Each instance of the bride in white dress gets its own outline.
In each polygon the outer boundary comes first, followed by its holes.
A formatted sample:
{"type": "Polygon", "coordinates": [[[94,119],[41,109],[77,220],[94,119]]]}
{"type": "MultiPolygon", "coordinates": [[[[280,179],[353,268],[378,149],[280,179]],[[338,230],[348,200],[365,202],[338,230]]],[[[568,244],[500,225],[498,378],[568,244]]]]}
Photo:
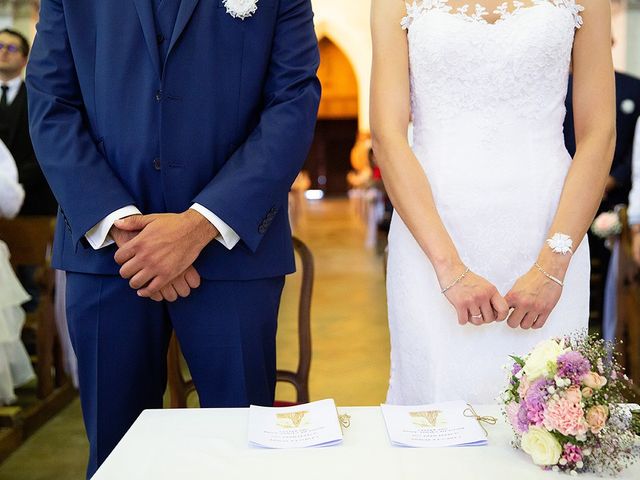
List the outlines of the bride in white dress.
{"type": "Polygon", "coordinates": [[[425,0],[405,5],[404,0],[372,0],[373,52],[371,122],[374,151],[396,211],[389,236],[388,299],[392,349],[391,378],[387,401],[400,405],[459,399],[477,403],[492,403],[505,383],[504,365],[510,354],[524,354],[542,339],[586,329],[589,315],[589,252],[585,235],[600,202],[612,158],[615,140],[615,113],[609,1],[600,0],[527,0],[496,4],[496,0],[484,0],[483,5],[467,6],[463,0],[425,0]],[[572,160],[563,142],[564,104],[570,68],[573,72],[577,152],[572,160]],[[406,132],[411,117],[414,125],[413,148],[409,147],[406,132]]]}

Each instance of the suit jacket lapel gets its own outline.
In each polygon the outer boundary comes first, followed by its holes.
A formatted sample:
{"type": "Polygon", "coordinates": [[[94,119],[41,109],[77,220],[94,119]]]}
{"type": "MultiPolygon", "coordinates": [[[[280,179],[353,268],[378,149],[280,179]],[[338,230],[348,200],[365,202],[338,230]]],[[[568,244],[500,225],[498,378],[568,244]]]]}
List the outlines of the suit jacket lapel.
{"type": "Polygon", "coordinates": [[[154,17],[151,0],[133,0],[136,7],[148,49],[158,77],[161,77],[160,59],[157,41],[157,34],[155,26],[154,17]]]}
{"type": "Polygon", "coordinates": [[[186,27],[199,1],[200,0],[181,0],[181,4],[179,10],[171,39],[167,56],[168,57],[177,41],[186,27]]]}

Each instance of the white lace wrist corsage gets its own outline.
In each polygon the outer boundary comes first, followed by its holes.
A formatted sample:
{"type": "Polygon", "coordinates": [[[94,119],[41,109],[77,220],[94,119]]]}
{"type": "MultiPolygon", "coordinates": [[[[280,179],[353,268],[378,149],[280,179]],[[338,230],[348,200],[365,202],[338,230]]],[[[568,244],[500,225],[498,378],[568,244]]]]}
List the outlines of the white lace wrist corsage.
{"type": "Polygon", "coordinates": [[[259,0],[223,0],[223,3],[226,9],[226,12],[234,18],[238,18],[243,20],[252,16],[257,10],[257,4],[259,0]]]}
{"type": "Polygon", "coordinates": [[[554,253],[563,254],[561,255],[573,254],[573,241],[570,236],[560,233],[556,233],[550,238],[546,241],[548,245],[554,253]]]}

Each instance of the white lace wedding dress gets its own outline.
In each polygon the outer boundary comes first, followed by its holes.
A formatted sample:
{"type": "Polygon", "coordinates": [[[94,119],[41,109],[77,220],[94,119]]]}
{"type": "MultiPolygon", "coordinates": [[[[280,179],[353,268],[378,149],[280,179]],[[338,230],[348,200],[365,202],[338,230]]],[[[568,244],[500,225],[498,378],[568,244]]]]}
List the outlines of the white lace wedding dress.
{"type": "MultiPolygon", "coordinates": [[[[582,25],[581,8],[574,0],[536,0],[528,4],[517,2],[501,5],[494,13],[500,18],[492,24],[486,20],[487,12],[482,6],[453,8],[444,0],[425,0],[408,6],[408,13],[401,23],[408,33],[414,139],[413,149],[429,179],[438,210],[466,266],[493,283],[503,295],[531,268],[547,237],[572,159],[565,148],[563,137],[564,106],[575,30],[582,25]]],[[[506,381],[502,366],[508,363],[510,354],[524,354],[543,339],[588,327],[590,263],[586,238],[573,256],[562,297],[543,330],[511,330],[504,322],[481,327],[458,325],[455,309],[442,294],[432,265],[398,215],[394,215],[389,236],[388,297],[392,350],[391,378],[387,401],[394,404],[413,404],[460,399],[476,403],[493,403],[506,381]]]]}

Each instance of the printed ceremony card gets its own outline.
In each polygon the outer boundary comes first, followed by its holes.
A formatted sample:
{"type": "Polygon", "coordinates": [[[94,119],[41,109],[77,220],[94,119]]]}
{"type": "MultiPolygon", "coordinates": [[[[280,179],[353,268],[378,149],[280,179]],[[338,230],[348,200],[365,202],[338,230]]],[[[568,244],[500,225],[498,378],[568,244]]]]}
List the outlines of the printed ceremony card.
{"type": "Polygon", "coordinates": [[[249,445],[258,447],[284,449],[333,446],[342,442],[342,431],[334,399],[328,399],[297,406],[276,408],[269,407],[251,406],[249,410],[249,445]]]}
{"type": "Polygon", "coordinates": [[[472,408],[463,401],[456,401],[422,406],[409,406],[381,405],[382,411],[390,440],[393,445],[407,447],[437,447],[478,446],[488,444],[485,431],[478,421],[480,417],[476,415],[472,408]]]}

